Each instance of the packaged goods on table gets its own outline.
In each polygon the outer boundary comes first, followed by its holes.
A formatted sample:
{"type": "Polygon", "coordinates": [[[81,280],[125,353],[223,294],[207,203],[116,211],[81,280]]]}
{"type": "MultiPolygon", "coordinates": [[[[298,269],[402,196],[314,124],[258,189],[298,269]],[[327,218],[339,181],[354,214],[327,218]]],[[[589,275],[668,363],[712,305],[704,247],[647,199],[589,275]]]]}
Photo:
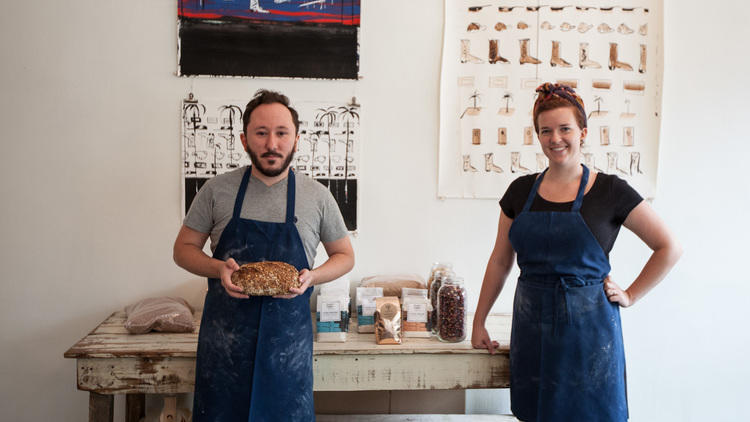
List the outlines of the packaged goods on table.
{"type": "Polygon", "coordinates": [[[437,269],[433,275],[433,279],[428,292],[428,296],[430,299],[432,310],[429,314],[429,326],[432,333],[433,334],[437,335],[439,322],[438,315],[438,292],[442,284],[443,280],[454,275],[453,271],[449,269],[437,269]]]}
{"type": "Polygon", "coordinates": [[[375,301],[376,297],[383,297],[383,291],[382,287],[358,287],[356,290],[356,300],[355,300],[357,315],[357,331],[360,333],[373,333],[374,331],[375,317],[374,316],[376,308],[375,301]]]}
{"type": "Polygon", "coordinates": [[[401,297],[402,289],[405,288],[426,288],[424,279],[419,274],[396,274],[392,275],[376,275],[363,278],[360,284],[360,287],[382,287],[384,296],[392,296],[401,297]]]}
{"type": "Polygon", "coordinates": [[[375,339],[377,344],[401,344],[402,340],[401,323],[401,310],[398,297],[392,296],[380,297],[375,299],[376,306],[375,319],[375,339]]]}
{"type": "Polygon", "coordinates": [[[431,333],[428,327],[428,314],[432,308],[428,298],[426,289],[418,289],[404,288],[402,291],[402,304],[403,332],[403,337],[430,337],[431,333]]]}
{"type": "Polygon", "coordinates": [[[467,310],[466,308],[467,296],[462,277],[451,276],[444,279],[438,293],[438,339],[445,342],[458,342],[462,341],[466,338],[467,328],[467,310]]]}
{"type": "Polygon", "coordinates": [[[317,300],[316,324],[317,332],[317,341],[322,342],[345,342],[349,324],[349,305],[350,299],[348,294],[340,293],[334,295],[329,293],[326,295],[320,295],[317,300]]]}

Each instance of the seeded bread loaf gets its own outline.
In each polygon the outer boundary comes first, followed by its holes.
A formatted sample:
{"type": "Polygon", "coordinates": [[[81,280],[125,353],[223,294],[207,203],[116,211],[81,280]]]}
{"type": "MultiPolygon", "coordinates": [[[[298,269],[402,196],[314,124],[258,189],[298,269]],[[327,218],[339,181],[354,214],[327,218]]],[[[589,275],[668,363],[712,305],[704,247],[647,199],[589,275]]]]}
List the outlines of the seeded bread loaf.
{"type": "Polygon", "coordinates": [[[268,296],[288,294],[291,287],[300,287],[299,274],[295,267],[284,262],[268,261],[259,262],[244,264],[236,271],[231,276],[232,283],[243,289],[245,294],[253,296],[268,296]]]}

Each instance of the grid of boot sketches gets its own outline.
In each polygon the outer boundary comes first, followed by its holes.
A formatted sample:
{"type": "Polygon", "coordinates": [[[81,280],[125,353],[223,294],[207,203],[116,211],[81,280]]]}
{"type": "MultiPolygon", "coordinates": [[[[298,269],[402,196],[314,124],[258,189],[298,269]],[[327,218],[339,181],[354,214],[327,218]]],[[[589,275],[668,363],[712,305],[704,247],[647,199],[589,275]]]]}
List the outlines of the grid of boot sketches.
{"type": "Polygon", "coordinates": [[[655,189],[660,121],[662,65],[662,0],[612,1],[589,1],[576,4],[560,1],[517,1],[511,2],[455,0],[445,0],[445,29],[441,83],[441,118],[438,196],[466,198],[497,198],[517,176],[546,169],[547,160],[536,142],[531,113],[537,86],[543,82],[555,82],[570,85],[583,97],[588,114],[588,135],[582,151],[585,164],[595,170],[621,176],[646,197],[653,197],[655,189]]]}
{"type": "MultiPolygon", "coordinates": [[[[348,229],[354,232],[357,228],[357,182],[359,171],[359,115],[360,106],[354,98],[347,102],[322,102],[304,101],[291,104],[299,113],[300,122],[298,150],[292,159],[292,167],[296,173],[312,177],[330,190],[338,204],[348,229]]],[[[240,138],[242,131],[242,114],[245,104],[241,101],[196,99],[192,94],[182,104],[182,144],[184,189],[183,194],[183,209],[186,213],[198,190],[209,178],[250,164],[250,160],[242,145],[240,138]]]]}

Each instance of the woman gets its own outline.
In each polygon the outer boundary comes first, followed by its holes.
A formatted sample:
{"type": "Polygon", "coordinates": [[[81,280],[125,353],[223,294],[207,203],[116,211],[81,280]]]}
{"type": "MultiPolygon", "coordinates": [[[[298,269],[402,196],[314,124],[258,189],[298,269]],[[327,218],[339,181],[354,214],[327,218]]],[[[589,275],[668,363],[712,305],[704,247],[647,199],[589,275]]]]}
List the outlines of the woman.
{"type": "Polygon", "coordinates": [[[628,417],[625,381],[625,363],[619,312],[619,307],[629,307],[638,301],[666,275],[681,255],[681,249],[664,224],[645,201],[625,182],[615,176],[593,172],[581,163],[581,148],[587,133],[587,122],[582,99],[568,86],[546,83],[537,88],[538,95],[533,112],[534,125],[543,151],[549,161],[549,167],[541,174],[520,177],[511,184],[500,202],[501,211],[496,242],[487,266],[473,324],[472,344],[476,348],[487,348],[492,354],[498,343],[491,340],[484,326],[487,315],[503,286],[516,254],[521,271],[514,299],[510,354],[511,374],[511,408],[516,417],[524,421],[625,421],[628,417]],[[637,278],[624,290],[609,277],[610,268],[608,256],[622,224],[632,231],[654,251],[637,278]]]}

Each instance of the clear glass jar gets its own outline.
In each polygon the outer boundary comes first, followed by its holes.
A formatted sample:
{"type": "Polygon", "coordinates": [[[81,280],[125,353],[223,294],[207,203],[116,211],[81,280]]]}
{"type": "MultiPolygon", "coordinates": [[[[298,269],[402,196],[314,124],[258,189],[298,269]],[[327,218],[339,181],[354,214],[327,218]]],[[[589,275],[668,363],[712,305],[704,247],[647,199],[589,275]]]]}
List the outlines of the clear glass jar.
{"type": "Polygon", "coordinates": [[[440,271],[448,272],[452,272],[453,264],[448,262],[434,262],[431,268],[430,274],[427,281],[428,297],[430,297],[431,289],[432,284],[435,279],[436,274],[440,271]]]}
{"type": "Polygon", "coordinates": [[[450,276],[443,279],[438,292],[438,303],[437,328],[438,340],[446,342],[460,342],[466,339],[467,333],[467,294],[462,277],[450,276]]]}
{"type": "Polygon", "coordinates": [[[437,313],[438,315],[438,292],[442,284],[442,281],[447,278],[454,275],[453,271],[447,269],[445,270],[439,270],[435,271],[434,277],[428,289],[428,295],[432,309],[429,320],[430,329],[433,335],[437,335],[438,325],[439,323],[437,313]]]}

